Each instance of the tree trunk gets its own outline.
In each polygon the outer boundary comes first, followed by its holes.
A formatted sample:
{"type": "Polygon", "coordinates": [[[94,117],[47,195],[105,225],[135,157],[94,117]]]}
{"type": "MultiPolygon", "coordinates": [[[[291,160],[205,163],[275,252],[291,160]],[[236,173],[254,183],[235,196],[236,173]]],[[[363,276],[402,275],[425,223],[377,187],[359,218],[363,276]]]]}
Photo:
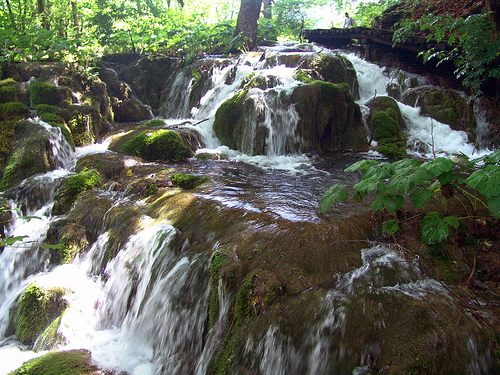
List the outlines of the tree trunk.
{"type": "Polygon", "coordinates": [[[263,0],[263,17],[266,19],[271,19],[272,17],[272,10],[271,3],[272,5],[272,0],[263,0]]]}
{"type": "Polygon", "coordinates": [[[77,30],[78,30],[79,25],[78,10],[77,4],[77,0],[73,0],[71,3],[72,7],[73,25],[74,29],[77,30]]]}
{"type": "Polygon", "coordinates": [[[492,12],[492,18],[495,23],[496,27],[496,31],[497,35],[500,34],[500,5],[497,0],[486,0],[486,9],[488,12],[492,12]]]}
{"type": "Polygon", "coordinates": [[[246,50],[253,50],[256,46],[257,35],[258,29],[258,20],[260,15],[260,11],[262,3],[262,0],[241,0],[240,10],[238,14],[237,23],[234,34],[235,38],[241,35],[244,39],[244,46],[246,50]]]}
{"type": "Polygon", "coordinates": [[[42,22],[42,27],[46,29],[48,29],[47,15],[45,7],[45,0],[37,0],[38,10],[38,14],[40,15],[42,22]]]}

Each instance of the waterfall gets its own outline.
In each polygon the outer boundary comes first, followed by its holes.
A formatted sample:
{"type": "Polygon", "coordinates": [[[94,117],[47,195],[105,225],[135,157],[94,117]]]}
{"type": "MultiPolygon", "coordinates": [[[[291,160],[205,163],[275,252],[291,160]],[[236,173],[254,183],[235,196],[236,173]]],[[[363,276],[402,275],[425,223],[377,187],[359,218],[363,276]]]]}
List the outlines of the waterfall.
{"type": "MultiPolygon", "coordinates": [[[[103,224],[86,254],[80,255],[70,264],[49,265],[49,252],[41,247],[54,220],[51,213],[55,195],[64,178],[73,173],[77,159],[87,155],[106,152],[110,141],[72,150],[57,127],[38,121],[50,135],[49,139],[56,162],[56,170],[28,178],[4,195],[18,208],[7,234],[24,240],[5,247],[0,254],[0,375],[15,369],[27,358],[43,354],[27,350],[11,336],[18,301],[24,290],[32,283],[45,287],[65,288],[68,307],[61,316],[57,333],[65,339],[49,349],[86,349],[91,352],[93,361],[104,369],[136,375],[171,374],[205,375],[229,336],[236,291],[218,280],[219,311],[213,326],[208,328],[210,285],[210,251],[196,253],[187,240],[181,248],[172,246],[182,233],[169,222],[143,214],[120,244],[114,242],[118,236],[103,224]]],[[[297,69],[284,63],[286,57],[276,46],[270,59],[261,54],[244,54],[237,58],[207,59],[213,63],[210,80],[203,89],[198,104],[191,109],[190,97],[198,84],[190,66],[174,78],[163,112],[166,117],[188,119],[198,125],[187,125],[200,132],[207,148],[225,153],[230,159],[259,165],[252,170],[253,186],[238,168],[238,163],[216,165],[223,173],[234,174],[233,185],[224,186],[234,195],[223,196],[219,188],[227,181],[222,178],[206,189],[191,194],[195,199],[221,202],[248,218],[255,230],[276,230],[283,222],[303,222],[324,225],[324,218],[308,215],[316,208],[316,200],[324,175],[342,184],[342,177],[332,175],[333,168],[320,169],[317,159],[299,153],[296,131],[299,118],[289,96],[299,83],[293,76],[297,69]],[[256,75],[266,84],[261,87],[247,87],[246,96],[255,105],[248,117],[252,124],[243,136],[243,151],[230,150],[221,144],[212,128],[216,111],[224,101],[236,94],[256,75]],[[265,139],[264,155],[256,156],[255,140],[259,135],[265,139]],[[307,183],[286,180],[290,174],[305,171],[307,183]],[[279,207],[292,197],[303,200],[294,209],[279,207]],[[266,187],[272,178],[280,184],[266,187]],[[256,201],[251,194],[261,194],[256,201]],[[271,222],[279,216],[279,224],[271,222]]],[[[309,291],[318,291],[319,304],[296,308],[303,324],[292,328],[300,333],[299,339],[290,334],[291,329],[271,320],[261,322],[265,329],[245,335],[242,361],[247,368],[264,375],[285,374],[370,373],[381,355],[378,333],[394,334],[398,325],[404,326],[405,304],[414,304],[437,315],[440,310],[455,313],[460,307],[443,285],[422,273],[417,260],[411,261],[391,247],[373,246],[361,251],[361,265],[349,272],[333,275],[329,285],[319,285],[290,297],[306,298],[309,291]]],[[[420,109],[397,102],[406,123],[407,148],[410,154],[428,158],[460,152],[474,157],[477,152],[464,133],[422,115],[420,109]]],[[[356,69],[359,86],[358,104],[366,115],[366,103],[375,96],[387,95],[396,78],[393,72],[365,61],[353,54],[346,54],[356,69]]],[[[479,338],[471,336],[465,345],[471,358],[468,372],[480,374],[487,360],[479,338]]],[[[125,194],[132,185],[117,192],[112,185],[100,194],[113,197],[111,209],[128,205],[147,206],[146,198],[138,203],[128,199],[125,194]]],[[[305,224],[304,241],[305,252],[316,240],[305,224]]],[[[142,167],[137,158],[123,157],[124,168],[142,167]]],[[[200,161],[175,166],[171,169],[195,169],[200,161]]],[[[170,169],[160,162],[148,164],[148,168],[170,169]]],[[[417,84],[430,84],[423,77],[412,76],[417,84]]],[[[214,240],[215,232],[206,234],[207,242],[214,240]]],[[[262,256],[256,247],[252,257],[262,256]]],[[[206,163],[202,168],[208,169],[216,164],[206,163]]],[[[406,83],[397,81],[403,89],[406,83]]],[[[478,125],[485,126],[483,118],[478,125]]],[[[234,257],[240,256],[235,248],[234,257]]]]}

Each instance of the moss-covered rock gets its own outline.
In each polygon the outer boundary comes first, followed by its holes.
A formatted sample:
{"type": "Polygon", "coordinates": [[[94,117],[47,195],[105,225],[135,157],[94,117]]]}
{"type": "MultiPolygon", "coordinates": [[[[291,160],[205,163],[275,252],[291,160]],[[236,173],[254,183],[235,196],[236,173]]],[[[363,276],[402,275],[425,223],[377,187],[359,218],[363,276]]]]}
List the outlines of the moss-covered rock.
{"type": "Polygon", "coordinates": [[[29,104],[28,95],[21,85],[12,78],[8,78],[0,81],[0,103],[17,102],[21,102],[27,105],[29,104]]]}
{"type": "Polygon", "coordinates": [[[216,135],[222,143],[232,149],[239,149],[241,146],[241,139],[242,131],[240,123],[243,117],[243,103],[246,97],[247,91],[240,91],[239,93],[228,99],[220,105],[216,113],[213,125],[213,129],[216,135]]]}
{"type": "Polygon", "coordinates": [[[53,350],[67,343],[66,338],[58,331],[61,325],[61,321],[64,314],[64,310],[59,317],[54,319],[49,325],[39,336],[35,343],[33,350],[37,352],[44,350],[53,350]]]}
{"type": "Polygon", "coordinates": [[[170,180],[176,185],[183,189],[191,189],[195,188],[208,181],[208,178],[206,177],[192,175],[181,173],[176,173],[170,176],[170,180]]]}
{"type": "Polygon", "coordinates": [[[79,147],[93,144],[104,131],[102,118],[97,108],[91,105],[73,105],[69,107],[69,113],[67,121],[68,128],[70,129],[74,142],[75,146],[79,147]]]}
{"type": "Polygon", "coordinates": [[[49,83],[45,82],[35,82],[30,85],[30,99],[33,106],[40,104],[59,105],[62,99],[59,92],[57,87],[49,83]]]}
{"type": "Polygon", "coordinates": [[[24,104],[20,102],[8,102],[6,103],[0,104],[0,120],[18,120],[26,117],[29,113],[29,108],[24,104]]]}
{"type": "Polygon", "coordinates": [[[302,138],[301,148],[303,152],[315,151],[322,152],[330,152],[350,149],[360,151],[367,151],[368,144],[365,129],[362,120],[360,108],[357,104],[346,83],[336,84],[320,81],[315,81],[310,84],[298,86],[293,93],[291,99],[300,117],[296,133],[302,138]]]}
{"type": "Polygon", "coordinates": [[[114,116],[115,123],[116,122],[128,123],[133,122],[139,122],[150,119],[153,117],[151,112],[149,108],[137,100],[132,98],[128,98],[118,102],[113,106],[114,116]]]}
{"type": "Polygon", "coordinates": [[[66,308],[67,304],[63,297],[67,291],[61,288],[51,288],[49,289],[38,286],[32,283],[24,292],[20,299],[16,327],[16,338],[27,345],[32,345],[49,324],[66,308]]]}
{"type": "Polygon", "coordinates": [[[367,105],[371,110],[367,119],[368,126],[371,131],[371,138],[377,142],[377,151],[386,156],[391,157],[400,157],[406,155],[406,140],[402,131],[404,124],[402,116],[396,101],[390,97],[380,96],[371,100],[367,105]]]}
{"type": "Polygon", "coordinates": [[[338,55],[323,54],[314,54],[307,57],[300,63],[300,69],[297,69],[295,77],[302,82],[307,83],[317,80],[333,83],[346,83],[348,86],[351,93],[356,97],[358,96],[359,87],[356,72],[351,62],[345,57],[338,55]]]}
{"type": "Polygon", "coordinates": [[[4,190],[18,183],[28,177],[37,174],[46,172],[55,169],[56,165],[55,158],[52,147],[49,140],[50,136],[45,128],[37,124],[27,121],[20,121],[16,127],[16,139],[2,172],[2,178],[0,184],[0,189],[4,190]]]}
{"type": "Polygon", "coordinates": [[[10,375],[39,375],[43,374],[48,375],[84,375],[107,374],[93,364],[90,352],[86,350],[71,350],[69,351],[61,351],[51,352],[43,356],[31,360],[25,363],[18,369],[10,373],[10,375]]]}
{"type": "Polygon", "coordinates": [[[174,131],[166,129],[159,129],[161,130],[149,131],[144,131],[134,136],[125,143],[122,147],[122,151],[134,156],[138,156],[146,160],[162,160],[179,161],[184,160],[192,156],[192,150],[187,147],[181,137],[174,131]]]}
{"type": "Polygon", "coordinates": [[[86,191],[92,189],[101,182],[101,178],[98,172],[92,169],[85,168],[77,174],[67,178],[63,186],[59,190],[55,198],[55,202],[53,210],[53,214],[62,214],[68,211],[81,194],[86,191]]]}
{"type": "Polygon", "coordinates": [[[421,114],[431,117],[442,123],[450,125],[451,129],[472,132],[475,126],[475,118],[471,107],[463,96],[459,92],[449,89],[438,88],[429,86],[426,86],[408,90],[403,95],[401,101],[408,105],[421,107],[421,114]]]}
{"type": "Polygon", "coordinates": [[[53,126],[56,126],[60,128],[63,135],[66,141],[74,150],[75,144],[73,136],[64,119],[60,115],[53,113],[46,112],[41,114],[40,115],[40,119],[45,122],[53,126]]]}

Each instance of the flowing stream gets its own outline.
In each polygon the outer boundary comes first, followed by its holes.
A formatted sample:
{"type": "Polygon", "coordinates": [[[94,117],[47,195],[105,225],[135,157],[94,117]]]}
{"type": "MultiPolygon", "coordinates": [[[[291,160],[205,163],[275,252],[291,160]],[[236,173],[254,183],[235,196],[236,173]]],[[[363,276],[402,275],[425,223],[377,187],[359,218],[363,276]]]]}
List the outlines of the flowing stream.
{"type": "MultiPolygon", "coordinates": [[[[63,178],[72,173],[76,159],[88,154],[106,151],[107,143],[82,148],[73,153],[59,133],[54,134],[52,146],[57,157],[57,169],[47,174],[31,177],[17,187],[13,202],[23,209],[23,216],[38,217],[30,220],[17,215],[9,229],[10,236],[26,236],[22,241],[4,248],[0,255],[0,374],[5,374],[21,365],[26,359],[45,353],[29,351],[14,339],[11,325],[21,293],[32,283],[47,287],[59,286],[71,291],[66,297],[70,305],[62,316],[59,330],[64,339],[59,349],[88,349],[99,366],[136,375],[157,374],[206,374],[207,367],[223,337],[230,297],[222,284],[219,285],[219,317],[209,333],[205,333],[210,291],[209,257],[201,254],[174,253],[170,247],[177,229],[168,223],[158,222],[147,216],[141,217],[138,229],[120,248],[116,257],[107,263],[104,271],[100,267],[110,242],[109,233],[102,230],[89,252],[69,264],[52,267],[48,264],[49,253],[39,246],[46,236],[50,223],[58,218],[51,215],[54,195],[63,178]]],[[[352,161],[360,157],[382,158],[374,152],[362,155],[346,155],[333,166],[326,161],[295,153],[287,154],[287,145],[293,137],[298,118],[293,106],[286,106],[286,99],[297,82],[292,77],[294,69],[279,63],[280,51],[274,50],[276,65],[269,66],[268,60],[260,61],[259,56],[244,55],[213,72],[211,88],[201,100],[201,106],[191,109],[187,100],[193,78],[180,73],[175,82],[176,88],[168,102],[176,104],[164,110],[173,118],[209,119],[195,127],[202,133],[207,149],[227,155],[235,164],[221,164],[215,172],[226,176],[214,182],[216,188],[203,190],[198,196],[250,211],[263,212],[284,220],[320,222],[315,203],[326,187],[342,178],[339,173],[352,161]],[[241,153],[222,146],[212,130],[215,111],[223,101],[235,93],[249,73],[257,71],[278,82],[272,89],[251,91],[268,132],[266,156],[253,156],[250,146],[241,153]],[[234,70],[233,84],[225,84],[224,78],[229,70],[234,70]],[[311,180],[319,183],[311,191],[311,180]]],[[[274,325],[270,325],[264,337],[248,337],[245,348],[249,362],[263,374],[333,374],[335,366],[346,366],[349,341],[346,337],[346,322],[359,294],[386,295],[394,299],[406,297],[412,300],[439,298],[451,309],[455,308],[446,289],[434,280],[424,277],[416,264],[407,263],[393,249],[374,247],[362,251],[363,266],[349,273],[336,275],[336,282],[324,299],[321,313],[308,329],[308,335],[301,347],[296,346],[274,325]]],[[[449,126],[419,115],[419,109],[398,103],[407,126],[408,152],[424,157],[456,153],[472,156],[478,154],[464,133],[451,130],[449,126]]],[[[365,61],[353,54],[347,54],[357,71],[361,107],[375,95],[387,95],[387,86],[393,79],[387,70],[365,61]]],[[[361,347],[362,359],[355,367],[355,374],[368,373],[370,365],[379,354],[374,343],[361,347]]],[[[386,324],[385,307],[381,302],[375,317],[366,315],[365,319],[375,319],[381,327],[386,324]]],[[[477,352],[478,361],[471,363],[471,373],[481,373],[486,360],[477,352]]],[[[139,204],[117,196],[114,205],[139,204]]],[[[254,137],[250,131],[245,137],[254,137]]]]}

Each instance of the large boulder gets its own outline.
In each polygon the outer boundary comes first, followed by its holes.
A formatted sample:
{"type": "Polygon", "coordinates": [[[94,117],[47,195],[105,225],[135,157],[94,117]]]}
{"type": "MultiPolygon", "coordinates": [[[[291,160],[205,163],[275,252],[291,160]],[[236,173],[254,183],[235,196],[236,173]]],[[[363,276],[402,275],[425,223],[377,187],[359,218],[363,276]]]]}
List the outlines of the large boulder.
{"type": "Polygon", "coordinates": [[[306,152],[312,151],[325,152],[331,152],[345,150],[367,151],[368,146],[367,137],[360,109],[350,91],[349,87],[346,83],[336,84],[319,81],[315,81],[311,84],[298,86],[292,93],[291,101],[295,106],[300,118],[297,129],[297,134],[301,139],[301,151],[306,152]]]}
{"type": "Polygon", "coordinates": [[[67,292],[61,288],[45,288],[32,283],[24,292],[19,302],[19,307],[16,326],[16,338],[23,343],[27,345],[33,345],[37,338],[54,319],[60,315],[63,310],[68,306],[64,296],[67,292]]]}
{"type": "Polygon", "coordinates": [[[320,81],[315,81],[309,84],[300,85],[295,88],[289,97],[283,97],[279,93],[271,91],[267,93],[269,102],[276,99],[283,108],[290,108],[286,114],[274,117],[274,113],[266,114],[267,106],[261,104],[262,96],[253,94],[252,90],[243,90],[223,103],[216,112],[213,128],[216,135],[224,145],[251,155],[274,154],[285,154],[297,152],[330,152],[350,149],[360,151],[366,151],[368,144],[360,110],[346,83],[336,84],[320,81]],[[290,128],[288,123],[296,121],[296,128],[290,128]],[[269,125],[265,119],[270,116],[274,119],[269,125]],[[269,137],[271,131],[273,136],[269,137]]]}
{"type": "Polygon", "coordinates": [[[2,178],[0,184],[0,188],[4,190],[20,182],[26,178],[33,175],[56,169],[56,160],[51,142],[50,141],[51,135],[46,128],[38,124],[27,121],[22,121],[17,126],[16,131],[17,137],[2,171],[2,178]]]}
{"type": "Polygon", "coordinates": [[[428,116],[442,123],[447,124],[454,130],[471,131],[475,126],[475,120],[472,108],[465,97],[455,90],[439,88],[432,86],[425,86],[407,90],[401,97],[401,101],[407,105],[420,107],[422,115],[428,116]]]}

